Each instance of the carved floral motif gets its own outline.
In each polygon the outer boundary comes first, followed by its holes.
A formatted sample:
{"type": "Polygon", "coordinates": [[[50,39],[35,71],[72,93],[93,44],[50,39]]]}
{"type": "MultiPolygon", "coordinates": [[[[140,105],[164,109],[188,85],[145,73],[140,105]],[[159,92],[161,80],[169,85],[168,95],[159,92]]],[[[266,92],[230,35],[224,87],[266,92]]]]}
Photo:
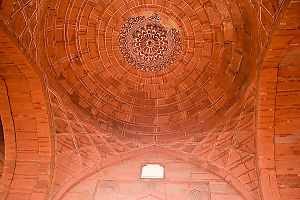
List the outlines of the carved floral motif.
{"type": "Polygon", "coordinates": [[[181,52],[182,48],[182,40],[177,30],[173,29],[168,30],[160,24],[160,18],[156,12],[152,17],[146,19],[145,17],[141,16],[129,18],[123,26],[120,32],[119,39],[119,43],[121,52],[126,61],[133,67],[139,70],[147,72],[158,72],[167,68],[177,60],[181,52]]]}

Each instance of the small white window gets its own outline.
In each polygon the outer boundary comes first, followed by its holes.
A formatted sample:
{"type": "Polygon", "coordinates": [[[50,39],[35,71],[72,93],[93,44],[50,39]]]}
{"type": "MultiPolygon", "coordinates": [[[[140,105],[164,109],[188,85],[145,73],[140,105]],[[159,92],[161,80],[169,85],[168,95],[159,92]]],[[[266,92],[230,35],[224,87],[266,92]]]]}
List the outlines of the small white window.
{"type": "Polygon", "coordinates": [[[142,171],[141,178],[148,179],[162,179],[164,176],[164,167],[158,164],[149,164],[145,165],[142,169],[142,171]]]}

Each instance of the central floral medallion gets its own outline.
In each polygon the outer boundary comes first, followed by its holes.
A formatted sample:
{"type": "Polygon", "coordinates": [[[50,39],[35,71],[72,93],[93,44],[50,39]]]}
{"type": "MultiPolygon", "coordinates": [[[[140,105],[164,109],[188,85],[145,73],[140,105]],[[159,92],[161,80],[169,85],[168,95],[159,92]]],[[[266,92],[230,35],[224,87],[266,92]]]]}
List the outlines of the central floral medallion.
{"type": "Polygon", "coordinates": [[[146,72],[158,72],[167,68],[177,60],[181,52],[182,48],[182,40],[178,31],[174,29],[167,30],[165,27],[160,24],[160,17],[156,12],[154,15],[148,18],[141,16],[136,17],[128,19],[122,27],[119,36],[119,43],[121,52],[126,61],[133,67],[139,70],[146,72]]]}
{"type": "Polygon", "coordinates": [[[166,30],[162,29],[163,28],[153,24],[147,24],[145,28],[144,26],[141,27],[133,33],[133,42],[132,42],[134,53],[140,57],[143,62],[147,63],[152,64],[160,60],[166,54],[168,47],[167,33],[166,30]]]}

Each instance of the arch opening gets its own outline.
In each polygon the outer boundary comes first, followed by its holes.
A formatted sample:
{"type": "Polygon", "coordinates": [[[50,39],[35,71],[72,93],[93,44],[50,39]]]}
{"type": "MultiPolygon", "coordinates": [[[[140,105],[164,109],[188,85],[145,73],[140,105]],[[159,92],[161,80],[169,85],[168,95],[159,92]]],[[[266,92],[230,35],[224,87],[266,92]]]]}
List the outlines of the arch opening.
{"type": "Polygon", "coordinates": [[[146,165],[142,167],[142,171],[141,176],[142,179],[163,179],[164,177],[164,167],[158,164],[146,164],[146,165]]]}

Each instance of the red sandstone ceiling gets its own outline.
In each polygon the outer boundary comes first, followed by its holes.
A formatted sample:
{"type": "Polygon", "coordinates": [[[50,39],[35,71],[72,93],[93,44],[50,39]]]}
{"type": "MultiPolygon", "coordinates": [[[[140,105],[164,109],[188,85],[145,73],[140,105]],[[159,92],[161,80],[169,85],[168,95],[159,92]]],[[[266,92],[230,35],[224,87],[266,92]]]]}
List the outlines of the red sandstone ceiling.
{"type": "Polygon", "coordinates": [[[4,0],[1,6],[1,46],[1,75],[7,83],[4,99],[12,99],[12,111],[6,100],[2,104],[4,116],[13,116],[16,120],[16,133],[12,127],[7,133],[16,136],[17,145],[10,141],[8,149],[18,148],[8,155],[16,162],[11,167],[17,174],[4,173],[5,180],[16,199],[30,198],[29,191],[41,198],[39,192],[51,197],[68,190],[68,184],[79,174],[83,175],[95,167],[111,164],[112,160],[126,158],[127,154],[144,153],[145,148],[153,142],[187,136],[194,137],[161,142],[158,146],[164,146],[161,151],[172,150],[172,155],[179,151],[186,159],[189,154],[200,163],[230,183],[237,186],[248,199],[259,199],[260,192],[265,199],[294,198],[298,198],[298,155],[296,136],[299,131],[299,73],[297,59],[299,44],[299,1],[243,1],[216,0],[208,1],[157,1],[153,0],[119,1],[47,0],[41,1],[29,0],[4,0]],[[123,35],[127,43],[122,43],[122,31],[130,19],[149,19],[156,12],[160,18],[150,28],[161,40],[138,35],[144,30],[140,22],[123,35]],[[33,71],[35,64],[41,71],[42,79],[33,71]],[[145,62],[150,69],[159,68],[151,72],[142,67],[145,62]],[[132,138],[148,139],[149,143],[141,140],[128,140],[132,138]],[[12,39],[16,39],[20,49],[13,44],[12,39]],[[20,115],[19,106],[27,110],[20,115]],[[168,32],[174,29],[179,37],[168,32]],[[28,170],[24,162],[35,170],[28,170]],[[130,57],[126,57],[126,51],[131,52],[130,57]],[[126,137],[115,137],[110,134],[121,135],[126,137]],[[50,97],[44,99],[43,92],[50,97]],[[50,106],[48,117],[46,107],[50,106]],[[36,157],[27,162],[28,157],[36,157]]]}
{"type": "Polygon", "coordinates": [[[130,1],[117,0],[112,3],[108,1],[89,1],[53,1],[46,11],[45,17],[43,41],[46,50],[40,54],[43,61],[46,56],[45,68],[55,77],[51,81],[56,82],[71,99],[73,103],[90,116],[98,121],[100,126],[117,135],[154,140],[172,139],[207,130],[215,126],[244,96],[245,90],[252,80],[257,54],[258,42],[255,22],[251,20],[251,12],[247,10],[247,4],[222,0],[202,1],[130,1]],[[139,39],[132,43],[133,34],[140,33],[142,25],[138,23],[124,32],[124,27],[129,26],[127,20],[142,17],[147,21],[155,12],[161,20],[155,22],[156,28],[152,34],[159,39],[148,42],[150,37],[148,33],[143,36],[135,36],[139,39]],[[177,31],[176,44],[174,37],[170,34],[171,30],[177,31]],[[138,67],[138,65],[148,66],[148,70],[138,67]],[[128,58],[124,51],[134,56],[128,58]],[[149,70],[154,68],[160,66],[159,70],[149,70]],[[152,57],[158,54],[162,56],[152,57]],[[156,42],[152,48],[153,41],[156,42]]]}

